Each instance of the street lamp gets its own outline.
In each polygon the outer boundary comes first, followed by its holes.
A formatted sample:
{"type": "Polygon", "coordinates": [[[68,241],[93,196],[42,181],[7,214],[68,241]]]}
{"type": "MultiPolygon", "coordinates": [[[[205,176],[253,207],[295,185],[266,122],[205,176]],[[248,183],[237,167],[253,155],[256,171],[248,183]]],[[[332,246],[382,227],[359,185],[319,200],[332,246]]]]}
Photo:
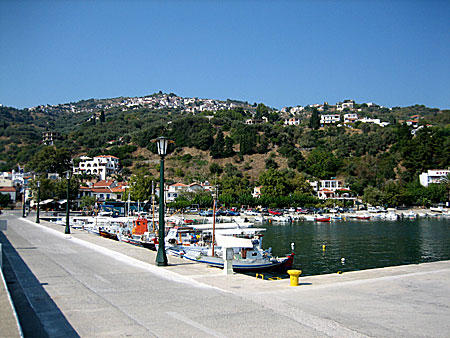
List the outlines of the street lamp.
{"type": "Polygon", "coordinates": [[[25,183],[24,182],[23,189],[23,213],[22,217],[25,218],[26,216],[26,189],[27,187],[25,183]]]}
{"type": "Polygon", "coordinates": [[[38,190],[37,197],[37,210],[36,219],[36,223],[40,223],[39,213],[40,211],[40,181],[37,181],[37,186],[38,190]]]}
{"type": "Polygon", "coordinates": [[[160,156],[160,175],[159,214],[159,230],[158,237],[159,243],[158,250],[156,258],[156,262],[157,266],[168,266],[167,258],[165,250],[165,223],[164,218],[165,214],[164,203],[164,159],[167,153],[168,142],[174,142],[164,137],[158,137],[157,139],[152,141],[157,143],[157,149],[160,156]]]}
{"type": "Polygon", "coordinates": [[[70,195],[70,183],[71,173],[72,173],[69,169],[66,173],[67,185],[67,192],[66,211],[66,221],[65,234],[70,234],[69,214],[70,195]]]}

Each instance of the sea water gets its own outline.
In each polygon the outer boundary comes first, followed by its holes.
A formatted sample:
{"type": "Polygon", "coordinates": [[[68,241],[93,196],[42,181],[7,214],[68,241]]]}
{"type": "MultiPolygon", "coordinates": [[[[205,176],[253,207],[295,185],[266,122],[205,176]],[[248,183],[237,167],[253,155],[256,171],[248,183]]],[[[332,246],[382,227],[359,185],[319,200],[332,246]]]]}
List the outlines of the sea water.
{"type": "Polygon", "coordinates": [[[263,245],[265,249],[272,247],[273,255],[282,256],[291,252],[291,243],[295,243],[295,258],[293,268],[302,270],[302,276],[361,270],[408,264],[414,264],[444,260],[450,260],[450,218],[427,218],[405,219],[395,221],[377,220],[367,220],[335,221],[323,223],[303,221],[286,224],[266,223],[261,226],[267,229],[264,233],[263,245]]]}

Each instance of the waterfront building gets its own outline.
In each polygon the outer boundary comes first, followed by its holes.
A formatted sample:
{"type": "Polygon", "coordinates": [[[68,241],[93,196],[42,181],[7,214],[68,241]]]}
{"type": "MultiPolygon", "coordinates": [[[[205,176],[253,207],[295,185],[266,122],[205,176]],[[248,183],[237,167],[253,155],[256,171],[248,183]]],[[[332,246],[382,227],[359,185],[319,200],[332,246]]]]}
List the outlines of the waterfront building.
{"type": "Polygon", "coordinates": [[[6,186],[4,187],[0,187],[0,194],[5,195],[9,195],[10,197],[10,201],[14,204],[16,201],[16,188],[12,186],[6,186]]]}
{"type": "Polygon", "coordinates": [[[86,156],[82,156],[78,167],[74,168],[74,174],[80,174],[85,173],[85,174],[98,176],[100,180],[105,180],[109,176],[117,172],[119,168],[119,160],[117,157],[109,155],[102,155],[91,158],[86,156]]]}
{"type": "Polygon", "coordinates": [[[309,182],[312,187],[316,193],[318,198],[324,200],[328,199],[345,200],[355,200],[354,193],[348,188],[344,186],[343,182],[337,179],[330,179],[328,180],[324,180],[309,182]]]}
{"type": "Polygon", "coordinates": [[[128,187],[128,182],[118,182],[114,180],[103,180],[93,184],[91,184],[88,186],[81,186],[79,189],[79,194],[78,198],[80,199],[84,196],[91,196],[95,197],[97,201],[104,202],[102,201],[110,200],[121,201],[123,195],[128,187]]]}
{"type": "MultiPolygon", "coordinates": [[[[173,202],[181,193],[186,192],[191,192],[206,191],[212,194],[214,193],[214,187],[207,181],[201,183],[197,183],[197,182],[189,184],[177,183],[170,185],[165,188],[165,200],[168,202],[173,202]]],[[[159,190],[157,187],[156,193],[159,197],[159,190]]]]}
{"type": "Polygon", "coordinates": [[[437,183],[441,183],[444,178],[448,175],[450,174],[450,170],[444,169],[432,169],[434,170],[429,170],[426,172],[419,174],[419,178],[421,185],[426,187],[430,184],[437,183]]]}

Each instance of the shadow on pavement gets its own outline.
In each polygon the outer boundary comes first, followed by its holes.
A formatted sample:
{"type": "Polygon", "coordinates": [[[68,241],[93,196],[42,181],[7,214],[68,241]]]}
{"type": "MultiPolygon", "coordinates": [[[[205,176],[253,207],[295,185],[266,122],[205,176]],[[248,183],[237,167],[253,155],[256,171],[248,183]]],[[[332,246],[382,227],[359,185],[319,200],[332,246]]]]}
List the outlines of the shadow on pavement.
{"type": "MultiPolygon", "coordinates": [[[[34,275],[3,233],[0,232],[0,242],[3,246],[4,274],[10,294],[14,304],[24,336],[27,337],[80,337],[72,327],[63,314],[47,293],[40,282],[34,275]]],[[[31,246],[29,247],[21,247],[20,250],[34,250],[35,248],[31,246]]]]}

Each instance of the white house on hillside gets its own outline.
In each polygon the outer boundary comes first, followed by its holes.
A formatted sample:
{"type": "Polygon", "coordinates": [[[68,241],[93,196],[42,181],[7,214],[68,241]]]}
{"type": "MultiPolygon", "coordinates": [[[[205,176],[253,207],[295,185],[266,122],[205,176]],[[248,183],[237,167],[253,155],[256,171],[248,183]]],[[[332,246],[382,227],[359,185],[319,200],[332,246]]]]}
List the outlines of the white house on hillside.
{"type": "Polygon", "coordinates": [[[333,114],[329,115],[321,115],[321,119],[320,124],[328,124],[340,122],[340,115],[338,114],[333,114]]]}
{"type": "Polygon", "coordinates": [[[430,184],[437,183],[441,183],[443,178],[450,174],[450,170],[442,169],[436,169],[434,170],[429,170],[419,175],[419,178],[421,185],[426,187],[430,184]]]}
{"type": "Polygon", "coordinates": [[[109,176],[117,172],[119,167],[119,160],[117,157],[108,155],[95,156],[97,157],[91,158],[86,156],[82,156],[78,167],[74,169],[74,174],[80,174],[85,173],[90,175],[94,175],[98,176],[100,180],[105,180],[109,176]]]}
{"type": "Polygon", "coordinates": [[[344,114],[344,123],[353,123],[357,121],[358,119],[358,115],[355,113],[346,113],[348,114],[344,114]]]}
{"type": "Polygon", "coordinates": [[[312,187],[316,192],[319,199],[327,199],[348,200],[354,200],[355,198],[352,193],[350,189],[344,187],[343,182],[336,179],[331,179],[329,180],[324,180],[309,182],[312,187]]]}

